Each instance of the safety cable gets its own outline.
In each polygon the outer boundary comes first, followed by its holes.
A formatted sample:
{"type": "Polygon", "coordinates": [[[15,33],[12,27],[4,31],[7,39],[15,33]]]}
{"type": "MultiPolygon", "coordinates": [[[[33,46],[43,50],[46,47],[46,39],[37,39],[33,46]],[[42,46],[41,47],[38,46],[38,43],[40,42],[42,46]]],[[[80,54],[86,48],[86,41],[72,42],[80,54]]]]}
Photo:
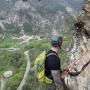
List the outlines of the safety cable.
{"type": "Polygon", "coordinates": [[[90,59],[82,68],[80,72],[80,73],[85,70],[85,69],[90,63],[90,59]]]}
{"type": "MultiPolygon", "coordinates": [[[[73,69],[74,69],[74,65],[76,65],[81,61],[79,60],[83,60],[82,59],[89,51],[90,53],[90,50],[85,51],[87,52],[82,53],[80,58],[76,61],[72,63],[66,68],[64,69],[67,70],[68,72],[73,69]]],[[[86,64],[85,63],[80,71],[80,73],[85,70],[85,69],[90,63],[90,59],[86,64]]]]}

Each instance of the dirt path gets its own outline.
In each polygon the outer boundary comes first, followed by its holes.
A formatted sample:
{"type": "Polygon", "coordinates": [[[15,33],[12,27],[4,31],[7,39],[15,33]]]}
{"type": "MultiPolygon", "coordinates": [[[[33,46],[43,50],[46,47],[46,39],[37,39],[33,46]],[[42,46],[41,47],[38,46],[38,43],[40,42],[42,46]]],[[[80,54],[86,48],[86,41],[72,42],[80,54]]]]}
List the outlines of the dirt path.
{"type": "MultiPolygon", "coordinates": [[[[30,71],[30,61],[29,54],[29,50],[24,52],[25,56],[26,61],[27,59],[27,64],[25,73],[23,78],[20,84],[17,89],[18,90],[23,90],[23,86],[25,85],[28,75],[30,71]]],[[[1,51],[7,50],[8,51],[15,51],[21,49],[16,47],[11,47],[9,48],[0,48],[1,51]]],[[[4,90],[5,82],[6,82],[5,79],[1,79],[0,82],[1,83],[0,90],[4,90]]],[[[25,43],[28,43],[29,41],[29,37],[27,40],[19,43],[19,45],[21,45],[25,43]]]]}
{"type": "Polygon", "coordinates": [[[16,89],[19,90],[23,90],[23,88],[26,82],[28,75],[30,71],[30,60],[29,55],[29,51],[25,51],[24,53],[26,57],[27,63],[27,65],[25,73],[23,78],[18,88],[16,89]]]}
{"type": "Polygon", "coordinates": [[[1,84],[0,90],[4,90],[4,88],[6,80],[4,79],[2,79],[0,80],[1,84]]]}
{"type": "Polygon", "coordinates": [[[0,48],[0,51],[5,51],[3,50],[10,51],[16,51],[20,49],[18,48],[10,47],[12,48],[0,48]]]}

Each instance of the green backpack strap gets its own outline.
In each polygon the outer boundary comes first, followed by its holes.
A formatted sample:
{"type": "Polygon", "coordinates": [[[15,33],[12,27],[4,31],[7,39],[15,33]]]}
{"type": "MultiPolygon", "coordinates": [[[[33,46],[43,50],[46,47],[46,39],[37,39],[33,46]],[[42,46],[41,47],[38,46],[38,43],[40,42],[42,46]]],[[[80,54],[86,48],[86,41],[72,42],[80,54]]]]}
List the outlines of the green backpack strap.
{"type": "Polygon", "coordinates": [[[53,55],[57,56],[57,54],[55,53],[50,53],[46,55],[47,59],[48,57],[53,55]]]}

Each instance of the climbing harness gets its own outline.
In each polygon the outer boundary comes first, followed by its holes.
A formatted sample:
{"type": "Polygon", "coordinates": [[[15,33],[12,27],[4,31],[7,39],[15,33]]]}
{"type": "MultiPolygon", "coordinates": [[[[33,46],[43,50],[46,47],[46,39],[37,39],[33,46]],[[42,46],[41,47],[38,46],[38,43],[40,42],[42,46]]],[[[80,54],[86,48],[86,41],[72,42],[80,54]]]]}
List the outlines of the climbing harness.
{"type": "MultiPolygon", "coordinates": [[[[83,57],[83,54],[84,56],[86,52],[84,53],[83,53],[79,59],[75,62],[74,62],[68,66],[68,67],[64,69],[64,73],[66,71],[67,72],[72,71],[70,70],[74,69],[74,65],[77,65],[83,57]]],[[[90,64],[90,60],[85,64],[84,64],[82,68],[79,72],[79,74],[84,71],[89,64],[90,64]]],[[[89,52],[90,50],[86,51],[89,52]]],[[[67,74],[67,73],[66,72],[66,74],[67,74]]]]}

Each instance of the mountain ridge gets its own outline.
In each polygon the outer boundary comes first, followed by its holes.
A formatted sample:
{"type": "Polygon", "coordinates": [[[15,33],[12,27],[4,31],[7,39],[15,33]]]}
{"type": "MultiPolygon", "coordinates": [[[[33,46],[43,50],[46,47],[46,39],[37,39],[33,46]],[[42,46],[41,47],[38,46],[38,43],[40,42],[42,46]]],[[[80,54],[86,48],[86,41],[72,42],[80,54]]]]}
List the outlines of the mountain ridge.
{"type": "MultiPolygon", "coordinates": [[[[19,0],[11,0],[13,1],[9,0],[3,1],[0,0],[4,5],[4,8],[6,9],[2,9],[3,11],[2,10],[0,14],[1,19],[1,23],[0,25],[1,29],[6,29],[3,31],[14,31],[12,30],[19,32],[22,30],[29,31],[27,32],[31,31],[35,33],[39,32],[39,34],[43,30],[44,32],[50,30],[50,32],[52,28],[55,29],[60,29],[60,23],[62,20],[62,18],[60,17],[64,16],[64,19],[63,20],[67,19],[68,15],[70,19],[70,17],[66,10],[65,9],[66,6],[69,6],[67,2],[68,1],[59,0],[61,1],[57,0],[56,1],[54,0],[51,1],[45,0],[38,1],[34,0],[29,0],[25,1],[19,0]],[[26,25],[29,25],[26,27],[29,27],[27,30],[24,25],[28,24],[26,25]]],[[[68,19],[69,22],[71,22],[73,21],[68,19]]]]}

